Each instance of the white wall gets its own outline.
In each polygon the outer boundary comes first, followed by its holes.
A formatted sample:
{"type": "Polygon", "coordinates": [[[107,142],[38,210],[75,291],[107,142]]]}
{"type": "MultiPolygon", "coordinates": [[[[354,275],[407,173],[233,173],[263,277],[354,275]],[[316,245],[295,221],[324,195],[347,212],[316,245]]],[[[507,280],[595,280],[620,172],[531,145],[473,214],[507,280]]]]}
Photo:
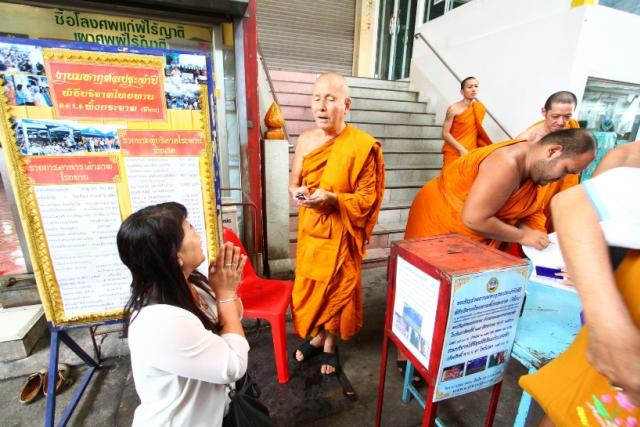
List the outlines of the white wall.
{"type": "MultiPolygon", "coordinates": [[[[581,99],[588,76],[636,83],[640,83],[640,56],[634,52],[634,42],[640,38],[640,16],[600,6],[570,7],[571,0],[474,0],[433,21],[424,24],[419,30],[458,75],[461,79],[472,74],[480,80],[480,99],[514,137],[533,123],[541,119],[540,110],[549,94],[559,90],[571,90],[581,99]]],[[[446,107],[461,98],[458,83],[435,57],[422,41],[415,40],[410,79],[413,90],[420,91],[423,99],[431,103],[430,108],[437,116],[437,121],[442,122],[446,107]]],[[[506,135],[487,117],[484,124],[495,141],[505,139],[506,135]]]]}

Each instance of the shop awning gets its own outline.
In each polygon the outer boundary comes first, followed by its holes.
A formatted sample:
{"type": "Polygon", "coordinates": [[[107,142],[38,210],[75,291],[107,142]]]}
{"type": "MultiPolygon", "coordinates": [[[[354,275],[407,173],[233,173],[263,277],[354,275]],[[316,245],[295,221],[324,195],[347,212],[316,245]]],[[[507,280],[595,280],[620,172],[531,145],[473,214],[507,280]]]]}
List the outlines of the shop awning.
{"type": "Polygon", "coordinates": [[[123,15],[138,15],[147,17],[151,19],[167,20],[169,17],[173,20],[193,23],[208,24],[220,22],[229,17],[242,17],[248,5],[249,0],[137,0],[108,2],[84,0],[68,0],[63,2],[59,0],[47,0],[31,1],[27,0],[20,3],[44,6],[56,7],[71,10],[81,10],[123,15]]]}

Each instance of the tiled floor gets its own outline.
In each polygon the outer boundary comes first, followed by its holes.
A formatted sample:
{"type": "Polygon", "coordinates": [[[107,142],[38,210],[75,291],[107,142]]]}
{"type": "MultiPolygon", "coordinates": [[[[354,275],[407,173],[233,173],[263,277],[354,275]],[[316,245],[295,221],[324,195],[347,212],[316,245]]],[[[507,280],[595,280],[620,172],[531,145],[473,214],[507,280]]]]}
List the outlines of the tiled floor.
{"type": "Polygon", "coordinates": [[[4,187],[0,179],[0,275],[17,274],[26,272],[25,262],[23,257],[15,227],[12,214],[9,205],[4,187]]]}

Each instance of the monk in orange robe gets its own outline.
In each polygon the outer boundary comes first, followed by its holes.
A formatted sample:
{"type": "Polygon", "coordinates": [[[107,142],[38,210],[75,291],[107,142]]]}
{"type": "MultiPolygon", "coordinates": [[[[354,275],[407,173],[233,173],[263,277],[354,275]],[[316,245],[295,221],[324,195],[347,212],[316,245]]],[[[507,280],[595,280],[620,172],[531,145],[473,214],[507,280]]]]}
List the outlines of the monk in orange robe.
{"type": "MultiPolygon", "coordinates": [[[[572,118],[577,102],[577,98],[572,92],[566,91],[559,91],[548,97],[541,111],[544,119],[536,123],[517,136],[517,139],[525,139],[533,143],[537,142],[549,133],[562,129],[573,128],[579,128],[578,122],[572,118]]],[[[550,203],[553,196],[558,193],[579,183],[579,174],[567,174],[564,178],[540,187],[538,200],[543,207],[546,218],[545,228],[548,233],[553,232],[553,227],[551,218],[550,203]]]]}
{"type": "Polygon", "coordinates": [[[467,77],[461,83],[461,92],[463,99],[450,106],[447,110],[445,120],[443,124],[442,135],[444,142],[442,149],[443,155],[443,168],[459,157],[476,148],[486,146],[493,143],[482,126],[482,122],[486,112],[484,105],[476,99],[479,89],[479,81],[474,77],[467,77]]]}
{"type": "MultiPolygon", "coordinates": [[[[581,129],[569,129],[549,134],[537,143],[531,143],[525,140],[512,140],[477,149],[458,159],[442,170],[441,174],[426,184],[417,195],[411,206],[404,238],[411,239],[449,233],[458,233],[496,248],[501,247],[503,242],[515,242],[542,249],[550,243],[544,227],[545,217],[538,200],[538,186],[560,179],[568,172],[580,172],[595,158],[596,141],[591,134],[581,129]]],[[[406,357],[398,352],[398,367],[402,366],[406,357]]]]}
{"type": "Polygon", "coordinates": [[[299,207],[298,239],[295,281],[292,298],[294,328],[300,337],[313,337],[298,348],[294,357],[300,362],[322,354],[321,374],[333,375],[339,368],[336,346],[337,336],[346,341],[360,330],[363,322],[362,317],[361,265],[365,252],[365,247],[376,223],[384,192],[384,163],[380,144],[371,136],[345,123],[344,118],[351,104],[345,79],[336,73],[326,73],[319,77],[313,89],[311,109],[317,128],[300,135],[296,146],[289,188],[299,207]]]}
{"type": "Polygon", "coordinates": [[[560,179],[568,173],[577,173],[586,167],[594,158],[596,144],[592,134],[580,129],[568,129],[552,133],[533,144],[525,140],[512,140],[477,149],[460,158],[444,169],[441,175],[426,184],[417,195],[411,207],[405,234],[406,239],[416,238],[448,233],[458,233],[497,248],[503,242],[516,242],[541,249],[550,244],[544,227],[545,219],[540,206],[537,202],[538,186],[560,179]]]}
{"type": "Polygon", "coordinates": [[[572,188],[554,198],[552,208],[561,248],[570,278],[579,293],[584,310],[585,325],[567,350],[534,374],[521,377],[520,384],[541,406],[547,415],[540,426],[612,426],[616,425],[637,426],[640,419],[640,286],[640,250],[630,250],[614,274],[605,239],[599,220],[628,231],[633,237],[640,211],[635,197],[640,184],[640,141],[616,149],[607,154],[596,170],[595,177],[586,184],[572,188]]]}

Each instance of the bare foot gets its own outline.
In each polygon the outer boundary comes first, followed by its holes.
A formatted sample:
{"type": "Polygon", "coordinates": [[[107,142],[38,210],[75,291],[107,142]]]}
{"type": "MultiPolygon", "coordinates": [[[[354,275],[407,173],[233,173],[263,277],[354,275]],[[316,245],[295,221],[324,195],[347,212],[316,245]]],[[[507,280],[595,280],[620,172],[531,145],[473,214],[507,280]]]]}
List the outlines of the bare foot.
{"type": "MultiPolygon", "coordinates": [[[[330,333],[327,333],[324,342],[324,353],[335,353],[336,349],[336,336],[330,333]]],[[[336,367],[328,364],[321,364],[321,374],[326,375],[330,375],[336,372],[336,367]]]]}
{"type": "MultiPolygon", "coordinates": [[[[317,348],[322,348],[325,342],[325,335],[323,331],[316,336],[310,342],[311,345],[317,348]]],[[[299,350],[297,350],[295,354],[295,357],[298,362],[300,362],[304,361],[304,357],[303,353],[299,350]]]]}

